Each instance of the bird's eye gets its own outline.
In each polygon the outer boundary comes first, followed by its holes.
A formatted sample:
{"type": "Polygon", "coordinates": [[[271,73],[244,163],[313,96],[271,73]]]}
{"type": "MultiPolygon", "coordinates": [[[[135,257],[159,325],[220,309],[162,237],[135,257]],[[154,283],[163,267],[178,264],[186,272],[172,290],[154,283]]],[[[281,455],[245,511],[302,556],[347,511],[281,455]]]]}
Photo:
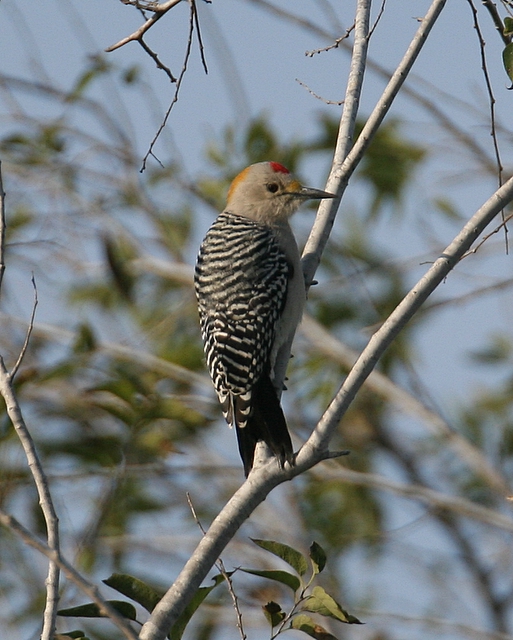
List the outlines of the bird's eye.
{"type": "Polygon", "coordinates": [[[280,186],[276,183],[268,183],[266,186],[268,191],[271,193],[275,193],[278,191],[279,187],[280,186]]]}

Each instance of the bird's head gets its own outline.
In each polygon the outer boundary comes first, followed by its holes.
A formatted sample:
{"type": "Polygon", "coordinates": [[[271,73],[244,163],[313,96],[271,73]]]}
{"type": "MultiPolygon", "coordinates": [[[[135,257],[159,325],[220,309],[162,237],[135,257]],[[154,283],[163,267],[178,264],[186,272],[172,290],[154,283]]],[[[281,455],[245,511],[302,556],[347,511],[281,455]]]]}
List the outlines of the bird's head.
{"type": "Polygon", "coordinates": [[[276,162],[261,162],[249,166],[236,176],[231,185],[228,194],[226,211],[272,225],[284,222],[296,211],[303,202],[310,199],[334,198],[335,195],[321,190],[305,187],[300,184],[283,165],[276,162]]]}

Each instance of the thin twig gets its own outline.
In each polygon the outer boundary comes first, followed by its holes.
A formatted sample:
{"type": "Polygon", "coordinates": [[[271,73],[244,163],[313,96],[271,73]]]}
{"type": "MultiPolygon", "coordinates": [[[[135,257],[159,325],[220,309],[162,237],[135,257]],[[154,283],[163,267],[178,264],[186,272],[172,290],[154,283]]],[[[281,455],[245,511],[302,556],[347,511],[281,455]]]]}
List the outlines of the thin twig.
{"type": "MultiPolygon", "coordinates": [[[[483,73],[489,99],[491,135],[493,142],[493,146],[497,165],[498,179],[499,186],[503,183],[502,175],[503,167],[501,159],[497,136],[496,126],[495,109],[496,101],[494,95],[490,77],[488,71],[485,49],[486,45],[479,23],[477,10],[472,0],[467,0],[472,12],[474,27],[478,37],[481,61],[481,66],[483,73]]],[[[505,223],[504,211],[502,213],[506,254],[509,254],[508,229],[505,223]]]]}
{"type": "Polygon", "coordinates": [[[326,99],[321,96],[320,96],[313,91],[308,85],[297,78],[296,77],[296,82],[298,82],[300,86],[304,87],[312,96],[328,105],[335,105],[340,106],[344,104],[344,100],[338,101],[334,101],[326,99]]]}
{"type": "MultiPolygon", "coordinates": [[[[306,283],[312,282],[331,231],[343,193],[351,177],[398,93],[410,71],[439,15],[444,7],[446,0],[433,0],[406,53],[396,69],[376,106],[367,120],[357,140],[349,151],[351,139],[347,138],[347,132],[339,136],[331,173],[327,182],[326,191],[337,192],[338,198],[321,203],[316,219],[304,250],[302,262],[306,283]]],[[[344,112],[350,107],[346,100],[344,112]]]]}
{"type": "Polygon", "coordinates": [[[490,77],[488,71],[485,48],[486,50],[486,44],[479,23],[477,10],[472,0],[467,0],[472,12],[474,29],[478,38],[481,62],[481,66],[489,99],[490,111],[491,135],[493,142],[494,150],[497,164],[499,185],[500,187],[502,183],[502,175],[503,167],[500,155],[497,138],[495,114],[495,108],[496,100],[494,95],[490,77]]]}
{"type": "Polygon", "coordinates": [[[5,243],[6,229],[5,206],[5,193],[3,189],[2,173],[1,168],[1,160],[0,163],[0,293],[4,274],[5,270],[5,243]]]}
{"type": "Polygon", "coordinates": [[[11,530],[18,536],[28,545],[34,548],[45,556],[65,574],[68,579],[96,603],[100,609],[120,630],[128,640],[138,640],[138,636],[130,626],[127,620],[111,607],[100,594],[98,588],[93,584],[88,581],[68,562],[61,556],[59,551],[43,543],[12,516],[0,509],[0,523],[11,530]]]}
{"type": "Polygon", "coordinates": [[[150,144],[148,150],[143,159],[140,171],[141,173],[145,171],[147,161],[150,156],[154,157],[158,160],[153,152],[154,147],[157,141],[165,127],[172,110],[177,101],[182,82],[186,72],[192,48],[192,44],[194,29],[196,22],[195,10],[196,11],[194,0],[191,0],[190,9],[189,30],[188,41],[182,69],[176,82],[175,92],[172,100],[167,110],[162,122],[150,144]]]}
{"type": "Polygon", "coordinates": [[[205,74],[208,75],[208,69],[206,61],[205,52],[200,26],[198,13],[197,11],[196,0],[190,0],[191,4],[191,10],[193,11],[194,21],[196,29],[198,39],[198,43],[200,52],[200,57],[203,67],[205,74]]]}
{"type": "Polygon", "coordinates": [[[496,6],[492,0],[481,0],[482,4],[483,4],[490,14],[496,28],[500,35],[503,42],[506,47],[511,41],[511,36],[506,36],[504,33],[504,24],[497,10],[496,6]]]}
{"type": "Polygon", "coordinates": [[[513,219],[513,213],[505,216],[504,212],[500,212],[503,218],[500,224],[494,229],[483,237],[478,244],[467,252],[463,257],[464,258],[472,254],[475,254],[486,241],[492,236],[497,233],[502,229],[507,229],[506,225],[509,220],[513,219]]]}
{"type": "MultiPolygon", "coordinates": [[[[248,640],[244,630],[242,613],[239,606],[238,598],[234,590],[231,577],[227,572],[221,557],[219,557],[215,564],[219,571],[226,581],[228,588],[237,617],[237,628],[239,629],[241,640],[248,640]]],[[[193,517],[201,532],[205,535],[206,531],[198,517],[189,492],[186,492],[186,498],[193,517]]]]}
{"type": "Polygon", "coordinates": [[[168,1],[160,4],[156,4],[153,8],[148,6],[143,8],[153,11],[154,13],[143,25],[130,35],[124,38],[115,44],[105,49],[105,52],[111,52],[125,45],[130,42],[139,40],[153,25],[171,9],[183,0],[168,0],[168,1]]]}
{"type": "Polygon", "coordinates": [[[12,368],[9,376],[11,380],[13,380],[22,362],[27,350],[34,325],[35,315],[38,304],[38,297],[37,288],[34,275],[33,274],[31,279],[33,287],[34,293],[34,297],[32,310],[30,319],[25,338],[24,343],[20,352],[18,358],[16,362],[12,368]]]}
{"type": "Polygon", "coordinates": [[[382,3],[380,9],[376,18],[369,32],[369,39],[371,38],[377,27],[384,13],[387,0],[382,0],[382,3]]]}
{"type": "MultiPolygon", "coordinates": [[[[48,541],[48,546],[59,553],[59,535],[58,520],[52,499],[47,478],[45,474],[34,443],[26,425],[13,386],[13,379],[27,349],[33,325],[35,311],[37,304],[37,292],[34,281],[35,298],[31,318],[23,347],[11,373],[7,369],[3,359],[0,355],[0,394],[5,402],[7,413],[13,425],[24,450],[31,473],[38,493],[40,505],[46,525],[48,541]]],[[[46,602],[43,617],[43,627],[40,640],[51,640],[54,635],[59,593],[59,570],[55,563],[50,562],[46,582],[46,602]]],[[[6,227],[4,197],[0,164],[0,210],[0,275],[2,277],[5,269],[4,250],[5,246],[4,241],[6,227]]]]}
{"type": "Polygon", "coordinates": [[[325,47],[313,50],[309,50],[304,53],[308,57],[313,57],[314,55],[329,51],[333,49],[337,49],[341,43],[345,40],[349,38],[349,36],[356,26],[354,24],[347,29],[344,35],[337,38],[335,40],[333,43],[325,47]]]}
{"type": "Polygon", "coordinates": [[[176,79],[169,68],[161,61],[157,53],[152,50],[146,43],[141,35],[137,40],[146,53],[153,59],[157,67],[158,68],[164,71],[169,78],[172,83],[176,83],[176,79]]]}

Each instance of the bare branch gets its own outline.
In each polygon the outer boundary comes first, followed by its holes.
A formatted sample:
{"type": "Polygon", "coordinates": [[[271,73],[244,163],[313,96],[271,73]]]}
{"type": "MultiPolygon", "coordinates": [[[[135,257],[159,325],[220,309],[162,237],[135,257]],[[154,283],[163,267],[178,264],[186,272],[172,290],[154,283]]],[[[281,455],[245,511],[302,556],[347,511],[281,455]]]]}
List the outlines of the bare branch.
{"type": "Polygon", "coordinates": [[[169,78],[172,83],[176,83],[176,79],[169,68],[161,61],[156,52],[155,52],[147,45],[142,36],[137,40],[146,53],[154,60],[157,67],[158,68],[164,71],[169,78]]]}
{"type": "Polygon", "coordinates": [[[503,42],[507,46],[511,41],[511,37],[504,34],[504,24],[497,10],[496,6],[492,0],[481,0],[482,4],[483,4],[490,14],[494,23],[495,27],[499,33],[503,42]]]}
{"type": "Polygon", "coordinates": [[[296,82],[297,82],[309,92],[312,96],[328,105],[335,105],[340,106],[344,104],[344,100],[338,101],[328,100],[317,94],[305,83],[300,80],[296,78],[296,82]]]}
{"type": "MultiPolygon", "coordinates": [[[[332,167],[332,176],[335,167],[339,167],[348,153],[352,142],[366,63],[371,0],[358,0],[355,21],[355,32],[353,50],[343,109],[332,167]]],[[[341,194],[334,187],[331,193],[336,193],[340,196],[331,201],[334,205],[327,209],[329,213],[327,218],[320,213],[325,210],[321,205],[303,253],[302,266],[307,287],[311,284],[316,269],[330,233],[340,201],[341,194]],[[315,245],[311,238],[319,238],[319,229],[324,243],[315,245]],[[316,252],[314,261],[310,257],[310,251],[316,252]]],[[[284,381],[292,347],[293,335],[288,343],[284,345],[278,354],[274,370],[275,388],[281,388],[284,381]]]]}
{"type": "MultiPolygon", "coordinates": [[[[230,575],[226,571],[223,560],[219,557],[216,563],[216,566],[227,583],[228,588],[236,614],[237,620],[237,626],[242,640],[248,640],[244,630],[242,613],[239,606],[238,598],[233,587],[233,582],[230,575]]],[[[187,491],[186,496],[187,501],[193,517],[204,536],[206,531],[198,517],[190,495],[187,491]]]]}
{"type": "Polygon", "coordinates": [[[298,464],[304,456],[308,459],[308,448],[324,451],[328,449],[330,439],[339,421],[351,403],[354,397],[372,370],[383,353],[410,319],[434,290],[442,282],[461,259],[490,222],[513,200],[513,177],[497,190],[466,224],[462,230],[445,250],[419,282],[415,285],[373,336],[348,375],[337,395],[326,411],[309,440],[298,455],[298,464]]]}
{"type": "Polygon", "coordinates": [[[168,1],[159,4],[155,3],[152,7],[149,6],[143,7],[154,12],[153,16],[150,18],[134,32],[130,35],[124,38],[115,44],[105,49],[105,52],[111,52],[125,45],[130,42],[140,40],[145,33],[162,17],[171,9],[183,0],[166,0],[168,1]]]}
{"type": "Polygon", "coordinates": [[[100,609],[108,618],[112,620],[128,640],[137,640],[138,636],[130,626],[126,619],[110,606],[100,594],[98,588],[93,584],[89,582],[79,573],[74,568],[69,562],[62,558],[59,551],[44,544],[22,525],[13,517],[0,510],[0,523],[11,530],[23,540],[28,545],[34,548],[48,558],[52,564],[57,566],[66,576],[75,585],[96,603],[100,609]]]}
{"type": "MultiPolygon", "coordinates": [[[[35,300],[29,326],[23,347],[11,374],[7,370],[3,359],[0,355],[0,394],[5,401],[7,413],[22,444],[39,497],[39,501],[47,529],[48,546],[58,553],[59,549],[59,535],[58,520],[53,503],[47,479],[33,441],[24,421],[22,414],[13,386],[13,378],[22,360],[27,348],[33,324],[35,311],[37,304],[37,292],[35,292],[35,300]]],[[[59,592],[59,571],[55,563],[50,562],[46,582],[46,603],[43,618],[43,625],[41,640],[51,640],[54,634],[59,592]]],[[[5,268],[4,254],[5,244],[5,217],[4,194],[0,166],[0,210],[0,284],[5,268]]]]}
{"type": "MultiPolygon", "coordinates": [[[[513,213],[506,216],[502,211],[502,218],[503,218],[500,224],[494,229],[483,237],[479,243],[474,247],[468,251],[464,258],[472,254],[476,253],[483,244],[492,236],[498,233],[502,229],[504,229],[506,234],[508,233],[507,226],[507,222],[513,218],[513,213]]],[[[506,237],[507,240],[507,234],[506,237]]]]}
{"type": "Polygon", "coordinates": [[[32,281],[34,292],[34,298],[32,310],[30,319],[26,334],[25,340],[17,360],[14,366],[13,366],[9,375],[10,379],[13,380],[21,364],[26,353],[34,325],[35,315],[38,303],[37,288],[34,275],[32,275],[31,281],[32,281]]]}
{"type": "Polygon", "coordinates": [[[488,71],[485,49],[486,45],[479,23],[477,10],[472,0],[467,0],[472,12],[474,27],[478,37],[481,62],[481,67],[483,74],[489,99],[490,113],[491,134],[497,165],[499,187],[502,183],[502,175],[503,167],[500,155],[498,144],[496,128],[495,109],[496,102],[490,77],[488,71]]]}
{"type": "MultiPolygon", "coordinates": [[[[472,0],[467,0],[473,16],[474,28],[478,37],[481,61],[481,67],[483,72],[489,100],[490,116],[491,135],[493,142],[493,146],[497,165],[498,181],[499,187],[502,183],[502,175],[503,167],[497,138],[496,123],[495,106],[496,102],[488,70],[485,51],[486,44],[479,24],[477,10],[472,0]]],[[[509,253],[508,229],[504,219],[504,213],[502,213],[504,234],[506,253],[509,253]]]]}
{"type": "Polygon", "coordinates": [[[419,501],[433,508],[440,509],[493,526],[508,532],[513,532],[513,519],[500,513],[496,510],[476,504],[467,499],[455,496],[449,496],[438,491],[419,485],[405,484],[391,480],[379,474],[358,472],[339,465],[335,466],[329,465],[329,468],[323,468],[323,479],[334,478],[352,484],[389,492],[419,501]]]}
{"type": "MultiPolygon", "coordinates": [[[[342,196],[353,173],[381,123],[388,112],[397,94],[409,73],[429,34],[447,0],[434,0],[422,22],[406,53],[391,78],[380,99],[367,121],[362,131],[350,151],[351,138],[347,137],[350,131],[341,125],[331,172],[325,189],[338,195],[337,199],[322,202],[303,253],[303,268],[307,284],[311,283],[330,234],[342,196]]],[[[343,117],[349,122],[356,117],[356,113],[352,114],[346,98],[344,110],[348,115],[343,117]]],[[[355,47],[357,46],[355,35],[355,47]]]]}
{"type": "MultiPolygon", "coordinates": [[[[44,517],[47,530],[48,542],[48,547],[58,553],[59,549],[59,537],[58,520],[53,503],[48,482],[31,436],[24,421],[12,384],[12,380],[6,368],[2,357],[0,355],[0,393],[5,401],[7,412],[19,438],[27,458],[28,464],[38,492],[40,506],[44,517]]],[[[59,571],[57,566],[52,560],[49,565],[49,570],[46,582],[47,592],[43,630],[41,637],[44,640],[51,640],[54,634],[59,588],[59,571]]]]}
{"type": "Polygon", "coordinates": [[[349,38],[349,36],[354,29],[354,25],[353,25],[347,29],[343,36],[337,37],[333,43],[325,47],[313,50],[306,51],[305,55],[309,57],[313,57],[314,55],[332,50],[338,48],[341,43],[345,40],[349,38]]]}
{"type": "MultiPolygon", "coordinates": [[[[487,225],[513,198],[513,178],[511,178],[476,212],[439,258],[399,305],[371,339],[323,416],[309,439],[297,454],[294,467],[286,464],[284,469],[280,468],[275,459],[253,469],[246,481],[218,515],[175,581],[141,629],[140,640],[163,640],[170,629],[225,547],[245,520],[276,486],[301,474],[321,461],[330,458],[329,441],[343,414],[385,350],[427,298],[447,276],[487,225]]],[[[513,523],[494,513],[494,525],[510,530],[513,523]]],[[[469,511],[468,516],[482,519],[478,513],[469,511]]]]}
{"type": "Polygon", "coordinates": [[[0,163],[0,294],[5,268],[5,241],[6,229],[5,206],[5,193],[3,189],[3,185],[1,167],[1,160],[0,163]]]}
{"type": "MultiPolygon", "coordinates": [[[[191,0],[190,7],[189,33],[186,51],[182,68],[176,84],[175,92],[172,100],[167,110],[162,122],[150,144],[149,148],[143,159],[142,165],[140,172],[144,172],[148,158],[151,156],[155,157],[153,151],[155,145],[166,125],[172,110],[177,101],[182,82],[186,72],[192,48],[192,44],[194,29],[197,24],[197,18],[195,2],[191,0]]],[[[199,35],[202,59],[204,63],[202,43],[199,35]]]]}

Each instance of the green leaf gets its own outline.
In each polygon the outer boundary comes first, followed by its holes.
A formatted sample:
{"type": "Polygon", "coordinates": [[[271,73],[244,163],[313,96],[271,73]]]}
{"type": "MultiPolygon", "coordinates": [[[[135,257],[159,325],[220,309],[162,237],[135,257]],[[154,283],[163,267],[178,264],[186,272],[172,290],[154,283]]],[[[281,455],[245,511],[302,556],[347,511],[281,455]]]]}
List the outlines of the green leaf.
{"type": "Polygon", "coordinates": [[[312,562],[314,573],[315,574],[321,573],[325,567],[327,559],[326,553],[323,549],[318,543],[314,541],[311,545],[309,551],[310,557],[312,562]]]}
{"type": "MultiPolygon", "coordinates": [[[[66,609],[59,610],[57,615],[65,617],[85,617],[90,618],[107,617],[105,614],[101,613],[100,608],[96,603],[89,603],[66,609]]],[[[134,606],[130,603],[124,601],[110,600],[105,601],[121,615],[125,618],[136,621],[136,611],[134,606]]]]}
{"type": "Polygon", "coordinates": [[[513,35],[513,18],[509,17],[505,17],[504,20],[504,26],[503,33],[505,36],[509,36],[513,35]]]}
{"type": "Polygon", "coordinates": [[[76,353],[88,353],[92,351],[96,348],[96,340],[94,332],[92,328],[89,324],[83,323],[78,327],[75,339],[73,346],[73,351],[76,353]]]}
{"type": "Polygon", "coordinates": [[[361,622],[355,617],[351,615],[340,606],[322,587],[316,586],[313,590],[311,595],[307,599],[304,606],[304,610],[310,611],[328,617],[334,618],[344,623],[357,624],[361,624],[361,622]]]}
{"type": "Polygon", "coordinates": [[[301,582],[298,577],[288,572],[276,570],[257,570],[241,568],[240,571],[254,575],[255,575],[279,582],[291,588],[295,593],[301,586],[301,582]]]}
{"type": "Polygon", "coordinates": [[[103,583],[138,603],[151,613],[156,605],[160,600],[163,594],[159,593],[155,589],[139,579],[127,574],[113,574],[107,579],[103,580],[103,583]]]}
{"type": "Polygon", "coordinates": [[[300,614],[293,618],[290,627],[292,629],[296,629],[302,631],[316,640],[337,640],[337,638],[331,634],[321,626],[316,623],[308,616],[304,614],[300,614]]]}
{"type": "Polygon", "coordinates": [[[85,632],[81,630],[75,630],[71,631],[55,634],[53,640],[67,640],[71,639],[76,640],[90,640],[85,636],[85,632]]]}
{"type": "MultiPolygon", "coordinates": [[[[224,581],[224,576],[220,574],[213,578],[214,585],[207,587],[200,587],[196,592],[192,600],[179,617],[168,636],[169,640],[181,640],[183,634],[188,623],[195,612],[204,600],[214,588],[224,581]]],[[[228,577],[233,573],[227,573],[228,577]]]]}
{"type": "Polygon", "coordinates": [[[286,615],[279,604],[273,601],[271,601],[262,607],[264,614],[266,618],[273,628],[282,622],[286,615]]]}
{"type": "Polygon", "coordinates": [[[503,53],[503,61],[506,72],[511,80],[513,81],[513,43],[510,43],[504,48],[503,53]]]}
{"type": "Polygon", "coordinates": [[[308,568],[308,564],[306,558],[298,551],[285,544],[273,541],[252,538],[253,542],[263,549],[272,553],[283,560],[288,564],[301,576],[305,574],[308,568]]]}

